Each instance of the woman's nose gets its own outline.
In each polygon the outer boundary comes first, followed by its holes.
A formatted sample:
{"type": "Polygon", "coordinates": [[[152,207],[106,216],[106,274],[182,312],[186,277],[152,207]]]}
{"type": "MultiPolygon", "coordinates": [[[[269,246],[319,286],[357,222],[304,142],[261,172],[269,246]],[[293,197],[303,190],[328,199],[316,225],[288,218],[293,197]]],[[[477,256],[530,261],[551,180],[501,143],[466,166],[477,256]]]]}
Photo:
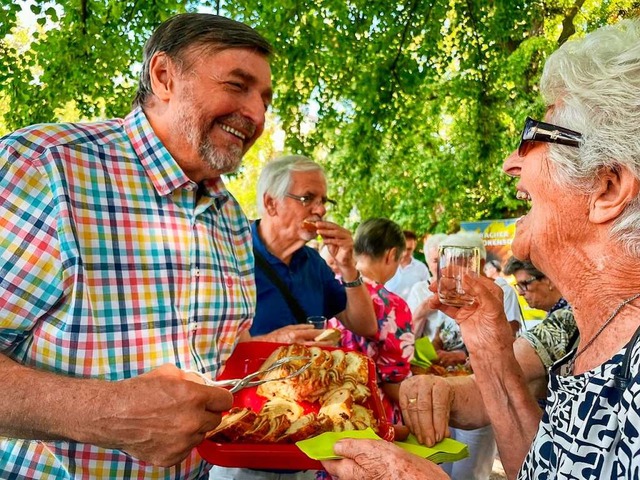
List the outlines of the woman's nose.
{"type": "Polygon", "coordinates": [[[504,161],[503,166],[503,170],[508,176],[516,177],[520,175],[523,158],[519,156],[517,150],[514,150],[504,161]]]}

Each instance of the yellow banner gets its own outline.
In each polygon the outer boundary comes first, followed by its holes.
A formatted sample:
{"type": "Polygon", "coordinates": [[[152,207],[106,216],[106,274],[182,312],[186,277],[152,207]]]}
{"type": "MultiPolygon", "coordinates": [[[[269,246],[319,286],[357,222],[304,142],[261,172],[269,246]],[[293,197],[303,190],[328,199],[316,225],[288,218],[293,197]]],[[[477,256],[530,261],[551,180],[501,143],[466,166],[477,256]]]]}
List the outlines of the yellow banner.
{"type": "MultiPolygon", "coordinates": [[[[484,244],[487,252],[487,261],[494,260],[498,260],[503,268],[507,260],[512,256],[511,249],[511,245],[515,232],[517,219],[499,219],[497,220],[491,220],[472,222],[461,222],[461,230],[477,232],[482,235],[484,244]]],[[[546,312],[529,307],[523,297],[519,295],[518,297],[525,321],[525,329],[528,329],[537,323],[546,316],[546,312]]],[[[504,276],[513,287],[515,284],[515,279],[511,276],[504,276]]]]}

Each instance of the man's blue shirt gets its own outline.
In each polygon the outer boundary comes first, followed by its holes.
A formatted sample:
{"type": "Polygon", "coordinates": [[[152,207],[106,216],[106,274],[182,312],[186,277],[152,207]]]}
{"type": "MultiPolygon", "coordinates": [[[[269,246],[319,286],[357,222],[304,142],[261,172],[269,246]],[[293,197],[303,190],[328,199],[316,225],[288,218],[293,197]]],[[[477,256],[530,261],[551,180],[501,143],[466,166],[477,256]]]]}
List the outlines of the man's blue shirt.
{"type": "MultiPolygon", "coordinates": [[[[267,261],[280,277],[308,316],[315,315],[323,315],[329,319],[346,309],[346,294],[344,286],[336,279],[333,272],[315,249],[305,246],[294,253],[289,266],[268,251],[258,235],[258,220],[252,224],[252,235],[254,247],[267,261]]],[[[255,273],[255,278],[257,290],[257,301],[255,317],[250,332],[252,336],[262,335],[282,327],[298,323],[279,290],[260,268],[256,266],[255,273]]]]}

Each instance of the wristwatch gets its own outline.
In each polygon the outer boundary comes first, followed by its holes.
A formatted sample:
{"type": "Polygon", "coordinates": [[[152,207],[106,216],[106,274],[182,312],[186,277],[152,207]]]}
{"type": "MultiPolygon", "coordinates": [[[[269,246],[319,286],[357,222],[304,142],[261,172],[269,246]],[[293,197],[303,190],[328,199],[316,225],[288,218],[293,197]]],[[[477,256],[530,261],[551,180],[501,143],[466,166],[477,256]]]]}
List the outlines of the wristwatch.
{"type": "Polygon", "coordinates": [[[363,278],[360,272],[358,270],[358,276],[355,280],[350,282],[346,282],[342,279],[342,285],[346,288],[352,288],[357,287],[363,284],[364,283],[363,278]]]}

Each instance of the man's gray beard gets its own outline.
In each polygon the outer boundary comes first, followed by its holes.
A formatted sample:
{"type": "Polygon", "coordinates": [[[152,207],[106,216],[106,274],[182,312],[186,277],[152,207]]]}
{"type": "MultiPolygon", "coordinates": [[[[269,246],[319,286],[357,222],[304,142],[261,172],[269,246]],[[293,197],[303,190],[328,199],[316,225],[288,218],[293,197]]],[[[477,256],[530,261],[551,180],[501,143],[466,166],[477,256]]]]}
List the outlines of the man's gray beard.
{"type": "Polygon", "coordinates": [[[223,153],[216,149],[211,143],[210,139],[206,137],[199,142],[198,148],[198,152],[200,156],[212,169],[217,171],[221,174],[235,172],[240,165],[243,154],[242,149],[236,145],[228,146],[228,153],[223,153]]]}
{"type": "Polygon", "coordinates": [[[187,141],[190,146],[196,150],[202,161],[206,163],[210,168],[220,174],[228,173],[237,170],[241,162],[243,154],[242,148],[234,144],[228,145],[226,153],[215,147],[212,143],[208,135],[214,125],[205,121],[197,114],[196,109],[192,106],[185,106],[181,110],[176,121],[177,134],[183,136],[187,141]],[[200,126],[205,124],[205,128],[200,126]]]}

